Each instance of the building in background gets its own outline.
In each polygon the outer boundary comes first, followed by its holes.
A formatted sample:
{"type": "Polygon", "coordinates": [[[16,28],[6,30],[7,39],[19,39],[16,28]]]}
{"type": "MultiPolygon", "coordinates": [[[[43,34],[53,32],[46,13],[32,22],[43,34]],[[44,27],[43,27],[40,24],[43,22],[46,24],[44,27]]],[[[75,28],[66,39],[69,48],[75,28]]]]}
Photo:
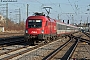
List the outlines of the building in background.
{"type": "Polygon", "coordinates": [[[0,23],[6,23],[6,22],[5,18],[1,15],[0,16],[0,23]]]}
{"type": "Polygon", "coordinates": [[[4,32],[4,26],[1,26],[0,24],[0,32],[4,32]]]}
{"type": "Polygon", "coordinates": [[[1,15],[0,16],[0,32],[4,32],[4,25],[6,22],[5,18],[1,15]]]}

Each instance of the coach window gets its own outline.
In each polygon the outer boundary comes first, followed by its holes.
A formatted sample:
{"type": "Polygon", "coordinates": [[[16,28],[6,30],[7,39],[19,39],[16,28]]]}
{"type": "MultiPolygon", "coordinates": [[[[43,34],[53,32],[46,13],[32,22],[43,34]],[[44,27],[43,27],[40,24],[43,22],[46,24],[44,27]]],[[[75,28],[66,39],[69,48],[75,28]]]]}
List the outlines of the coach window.
{"type": "Polygon", "coordinates": [[[61,25],[59,25],[59,31],[61,29],[61,25]]]}
{"type": "Polygon", "coordinates": [[[63,30],[63,25],[61,25],[61,30],[63,30]]]}
{"type": "Polygon", "coordinates": [[[60,25],[58,23],[58,30],[60,30],[60,25]]]}

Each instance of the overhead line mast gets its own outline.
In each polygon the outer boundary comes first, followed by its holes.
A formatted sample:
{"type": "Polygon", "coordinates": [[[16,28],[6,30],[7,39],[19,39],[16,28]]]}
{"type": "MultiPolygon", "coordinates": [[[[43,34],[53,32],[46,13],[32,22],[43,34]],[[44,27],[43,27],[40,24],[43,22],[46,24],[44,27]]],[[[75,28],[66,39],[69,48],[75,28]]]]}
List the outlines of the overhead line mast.
{"type": "Polygon", "coordinates": [[[8,28],[8,2],[6,5],[6,25],[8,28]]]}

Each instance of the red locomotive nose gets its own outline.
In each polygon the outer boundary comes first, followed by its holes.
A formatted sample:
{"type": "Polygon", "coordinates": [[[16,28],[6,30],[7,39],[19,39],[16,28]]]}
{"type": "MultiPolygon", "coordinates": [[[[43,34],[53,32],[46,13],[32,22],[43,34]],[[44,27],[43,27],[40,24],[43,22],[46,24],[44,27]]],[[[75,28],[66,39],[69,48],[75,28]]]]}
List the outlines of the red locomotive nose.
{"type": "Polygon", "coordinates": [[[41,34],[41,29],[39,28],[31,28],[33,29],[28,29],[28,34],[32,35],[36,35],[41,34]]]}

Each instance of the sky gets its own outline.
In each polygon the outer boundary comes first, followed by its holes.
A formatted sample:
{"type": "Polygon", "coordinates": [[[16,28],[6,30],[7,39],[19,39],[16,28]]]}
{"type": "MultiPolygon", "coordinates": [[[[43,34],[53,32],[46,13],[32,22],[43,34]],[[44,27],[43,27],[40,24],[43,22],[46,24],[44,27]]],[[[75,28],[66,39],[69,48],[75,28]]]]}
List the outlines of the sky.
{"type": "Polygon", "coordinates": [[[0,9],[2,13],[4,16],[5,14],[6,13],[1,10],[5,10],[5,8],[1,8],[6,6],[1,4],[5,4],[8,3],[8,17],[14,21],[17,22],[19,22],[19,18],[18,13],[19,15],[19,10],[20,8],[21,20],[25,21],[27,17],[27,3],[29,5],[28,10],[28,14],[29,16],[33,15],[34,12],[42,12],[46,13],[45,9],[42,8],[46,6],[48,7],[52,7],[52,10],[51,8],[49,16],[54,19],[58,20],[58,15],[59,17],[60,20],[62,20],[60,21],[65,20],[65,23],[67,23],[67,20],[70,20],[70,23],[77,23],[77,24],[81,22],[81,23],[85,23],[89,22],[90,24],[90,10],[88,12],[87,9],[90,9],[90,4],[90,0],[52,0],[54,1],[50,0],[17,0],[17,2],[0,2],[0,9]]]}

